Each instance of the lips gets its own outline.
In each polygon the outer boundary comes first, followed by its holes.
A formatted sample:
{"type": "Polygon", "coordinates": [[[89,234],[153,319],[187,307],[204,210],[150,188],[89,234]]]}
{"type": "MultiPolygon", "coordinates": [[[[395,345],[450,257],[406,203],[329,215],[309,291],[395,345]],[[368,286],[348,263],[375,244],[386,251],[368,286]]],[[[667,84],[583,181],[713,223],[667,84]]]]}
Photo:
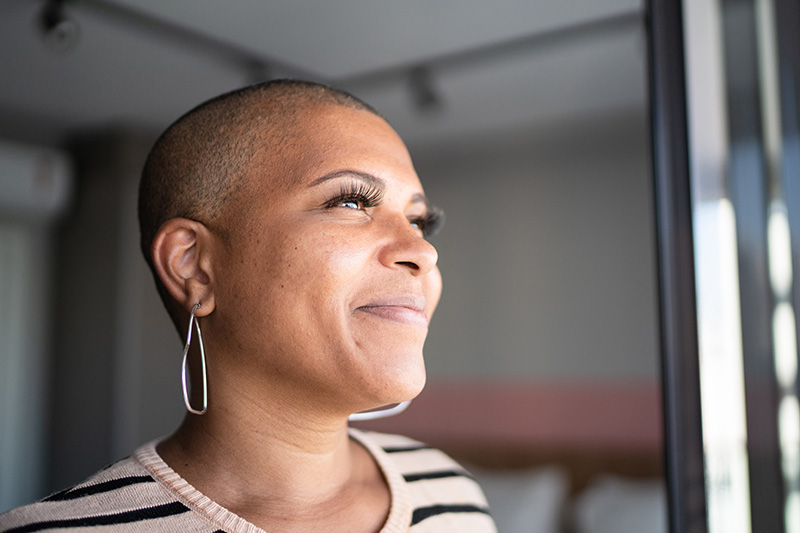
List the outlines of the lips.
{"type": "Polygon", "coordinates": [[[367,314],[382,319],[414,326],[428,327],[428,318],[425,312],[426,300],[424,297],[407,296],[395,296],[382,298],[372,301],[365,305],[357,307],[355,311],[367,314]]]}

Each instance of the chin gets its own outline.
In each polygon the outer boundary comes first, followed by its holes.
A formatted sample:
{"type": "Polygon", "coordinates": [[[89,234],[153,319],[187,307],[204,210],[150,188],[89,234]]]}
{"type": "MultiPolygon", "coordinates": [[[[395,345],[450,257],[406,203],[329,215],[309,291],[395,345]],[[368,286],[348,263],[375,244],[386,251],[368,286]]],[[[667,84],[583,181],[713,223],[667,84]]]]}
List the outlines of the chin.
{"type": "Polygon", "coordinates": [[[419,363],[397,366],[393,365],[386,369],[380,379],[370,380],[371,386],[367,387],[374,399],[370,409],[412,400],[420,394],[426,384],[426,374],[424,365],[420,356],[419,363]]]}
{"type": "Polygon", "coordinates": [[[426,376],[423,369],[422,375],[411,383],[408,383],[404,389],[397,394],[396,399],[393,400],[393,403],[399,403],[399,402],[412,400],[418,396],[422,391],[426,383],[426,376]]]}

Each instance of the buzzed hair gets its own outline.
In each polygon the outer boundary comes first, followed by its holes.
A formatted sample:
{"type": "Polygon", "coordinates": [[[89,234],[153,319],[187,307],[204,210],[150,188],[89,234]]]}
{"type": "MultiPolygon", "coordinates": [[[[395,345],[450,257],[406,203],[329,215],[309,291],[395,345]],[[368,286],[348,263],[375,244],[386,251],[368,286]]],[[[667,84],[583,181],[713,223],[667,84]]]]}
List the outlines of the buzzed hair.
{"type": "Polygon", "coordinates": [[[151,256],[151,246],[160,227],[170,219],[182,217],[210,225],[219,217],[225,206],[245,184],[248,170],[257,152],[279,146],[285,138],[293,115],[316,106],[333,105],[368,111],[380,116],[376,110],[351,94],[314,82],[291,80],[274,80],[229,92],[202,103],[179,118],[159,137],[150,152],[145,164],[139,188],[138,214],[141,235],[140,245],[146,261],[152,271],[163,302],[172,316],[171,298],[158,277],[151,256]]]}

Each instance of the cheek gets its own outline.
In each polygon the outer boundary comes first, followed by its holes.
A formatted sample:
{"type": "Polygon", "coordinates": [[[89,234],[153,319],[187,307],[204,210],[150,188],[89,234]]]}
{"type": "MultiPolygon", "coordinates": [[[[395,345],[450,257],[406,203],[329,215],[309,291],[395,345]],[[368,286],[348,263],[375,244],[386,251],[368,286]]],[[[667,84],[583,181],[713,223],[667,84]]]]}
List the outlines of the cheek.
{"type": "Polygon", "coordinates": [[[354,238],[353,234],[343,235],[315,228],[305,231],[295,228],[292,232],[273,233],[273,240],[251,238],[247,252],[243,254],[230,253],[224,269],[220,274],[229,312],[237,314],[227,319],[261,329],[291,329],[308,322],[326,321],[337,316],[350,301],[350,295],[357,289],[372,256],[366,239],[354,238]]]}
{"type": "Polygon", "coordinates": [[[315,304],[326,303],[339,304],[342,297],[355,286],[369,259],[369,254],[357,240],[331,234],[319,233],[302,240],[287,241],[274,252],[278,256],[269,259],[271,267],[266,275],[273,278],[267,282],[271,287],[270,298],[276,298],[283,303],[288,299],[296,304],[302,302],[315,304]]]}

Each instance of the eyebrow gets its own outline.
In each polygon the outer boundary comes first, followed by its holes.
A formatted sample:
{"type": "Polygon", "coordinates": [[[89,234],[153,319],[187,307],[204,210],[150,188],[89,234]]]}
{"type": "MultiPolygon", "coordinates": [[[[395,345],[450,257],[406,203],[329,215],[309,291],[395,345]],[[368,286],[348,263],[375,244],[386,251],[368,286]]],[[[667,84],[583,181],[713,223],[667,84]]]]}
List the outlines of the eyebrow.
{"type": "Polygon", "coordinates": [[[434,209],[434,207],[427,198],[426,196],[420,193],[415,193],[412,197],[410,203],[414,204],[415,203],[421,203],[425,204],[427,212],[434,209]]]}
{"type": "Polygon", "coordinates": [[[309,187],[314,187],[329,180],[347,176],[357,178],[370,184],[377,187],[385,188],[385,181],[371,174],[364,172],[348,169],[338,170],[327,174],[316,179],[309,184],[309,187]]]}

